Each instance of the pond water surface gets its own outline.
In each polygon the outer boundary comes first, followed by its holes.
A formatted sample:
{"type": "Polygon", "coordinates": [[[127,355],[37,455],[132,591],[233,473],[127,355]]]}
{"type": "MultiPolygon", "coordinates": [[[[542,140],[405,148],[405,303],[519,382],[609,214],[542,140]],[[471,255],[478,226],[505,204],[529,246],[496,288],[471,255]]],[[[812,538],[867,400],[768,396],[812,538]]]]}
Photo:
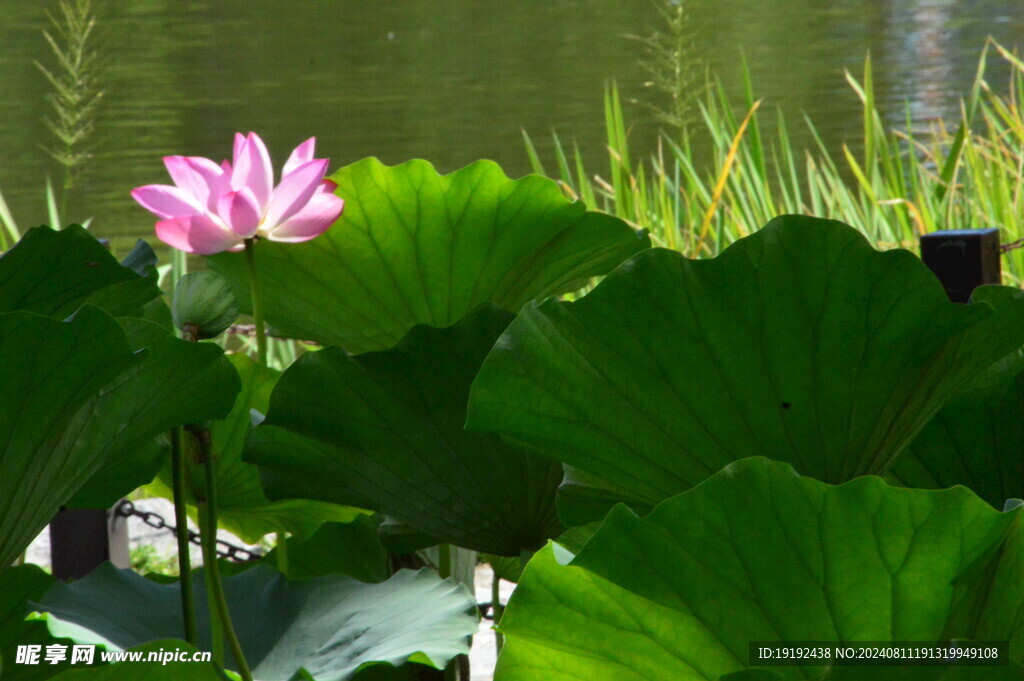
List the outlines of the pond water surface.
{"type": "MultiPolygon", "coordinates": [[[[114,236],[117,247],[151,233],[152,219],[128,197],[131,187],[167,180],[159,157],[170,153],[226,157],[234,131],[259,131],[280,163],[299,141],[316,134],[319,154],[331,157],[332,168],[374,154],[390,164],[421,156],[447,172],[482,157],[498,160],[513,177],[529,171],[520,131],[525,129],[549,151],[548,132],[556,129],[565,140],[575,138],[598,170],[604,138],[602,100],[604,84],[615,79],[627,99],[646,99],[643,45],[629,35],[647,35],[660,19],[647,0],[374,0],[228,1],[136,0],[99,2],[99,30],[107,61],[91,171],[70,198],[69,219],[93,216],[97,235],[114,236]]],[[[764,109],[781,108],[793,121],[798,144],[807,145],[797,119],[804,111],[818,124],[828,144],[855,140],[860,133],[859,104],[842,76],[845,68],[859,75],[867,49],[872,51],[880,104],[894,124],[902,120],[906,100],[916,122],[954,113],[972,78],[986,35],[1009,45],[1024,44],[1024,2],[1017,0],[690,0],[697,33],[695,56],[738,94],[741,50],[745,53],[764,109]]],[[[0,2],[0,185],[22,227],[45,222],[43,188],[47,174],[58,170],[39,148],[50,141],[41,120],[47,87],[31,60],[54,64],[41,35],[52,2],[0,2]]],[[[657,127],[643,107],[630,107],[634,150],[651,149],[657,127]]],[[[1006,68],[992,70],[993,87],[1002,89],[1006,68]]]]}

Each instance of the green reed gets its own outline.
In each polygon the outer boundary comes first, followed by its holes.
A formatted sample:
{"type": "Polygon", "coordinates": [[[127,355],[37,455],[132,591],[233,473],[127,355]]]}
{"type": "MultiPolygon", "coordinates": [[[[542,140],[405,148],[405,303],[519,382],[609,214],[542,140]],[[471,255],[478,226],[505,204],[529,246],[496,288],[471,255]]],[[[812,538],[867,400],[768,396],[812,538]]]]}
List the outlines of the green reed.
{"type": "MultiPolygon", "coordinates": [[[[813,141],[810,149],[796,149],[790,137],[791,124],[779,113],[771,138],[762,133],[763,115],[748,76],[744,76],[742,104],[736,106],[720,83],[713,83],[699,104],[700,123],[660,137],[655,153],[639,158],[630,154],[627,123],[615,85],[608,87],[605,98],[608,170],[599,175],[586,168],[578,149],[555,138],[556,178],[568,195],[650,231],[655,243],[698,257],[714,256],[733,241],[754,231],[781,213],[806,213],[843,221],[861,230],[878,248],[915,247],[920,234],[940,229],[999,227],[1004,243],[1015,242],[1024,236],[1024,61],[1002,46],[991,41],[983,49],[972,86],[961,102],[959,119],[934,122],[924,128],[914,126],[907,112],[905,123],[892,130],[886,126],[876,106],[871,58],[867,58],[860,79],[848,73],[846,80],[861,101],[863,138],[857,152],[845,144],[839,150],[828,149],[812,119],[803,119],[813,141]],[[1007,62],[1013,72],[1007,84],[995,90],[985,78],[988,61],[997,56],[1007,62]],[[698,164],[694,152],[699,143],[710,146],[710,154],[698,164]]],[[[1024,249],[1009,250],[1004,261],[1004,280],[1015,285],[1024,280],[1024,249]]],[[[534,171],[545,174],[543,164],[530,138],[523,134],[534,171]]]]}

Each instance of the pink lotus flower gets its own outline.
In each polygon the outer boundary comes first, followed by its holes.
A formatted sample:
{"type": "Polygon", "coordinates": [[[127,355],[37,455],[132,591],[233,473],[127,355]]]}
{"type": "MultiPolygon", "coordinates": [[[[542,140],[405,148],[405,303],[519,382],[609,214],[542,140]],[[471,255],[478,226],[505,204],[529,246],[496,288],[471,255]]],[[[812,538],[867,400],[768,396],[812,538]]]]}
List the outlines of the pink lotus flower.
{"type": "Polygon", "coordinates": [[[138,203],[161,219],[155,226],[157,237],[172,247],[186,252],[207,255],[229,250],[242,250],[246,239],[260,237],[283,242],[299,242],[313,239],[326,231],[341,214],[345,202],[333,194],[336,185],[323,177],[328,165],[328,159],[313,159],[315,138],[311,138],[296,147],[285,164],[280,182],[275,188],[270,157],[261,138],[251,131],[247,137],[237,132],[235,137],[232,164],[225,160],[220,166],[208,158],[175,156],[164,157],[164,162],[175,185],[149,185],[133,189],[132,195],[138,203]]]}

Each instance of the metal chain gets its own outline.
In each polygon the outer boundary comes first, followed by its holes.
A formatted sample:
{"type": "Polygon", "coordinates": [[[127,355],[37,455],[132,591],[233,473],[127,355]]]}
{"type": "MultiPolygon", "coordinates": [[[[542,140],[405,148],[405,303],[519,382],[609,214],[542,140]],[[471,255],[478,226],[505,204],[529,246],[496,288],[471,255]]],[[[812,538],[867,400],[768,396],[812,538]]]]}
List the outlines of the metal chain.
{"type": "Polygon", "coordinates": [[[1018,239],[1018,240],[1004,244],[1000,245],[1000,253],[1004,253],[1020,248],[1024,247],[1024,239],[1018,239]]]}
{"type": "MultiPolygon", "coordinates": [[[[163,517],[156,513],[137,509],[131,501],[122,499],[114,509],[114,515],[122,517],[138,517],[147,525],[156,529],[165,529],[176,534],[176,527],[166,521],[163,517]]],[[[237,546],[218,538],[216,542],[216,553],[219,557],[236,562],[247,562],[256,561],[262,558],[261,554],[242,547],[237,546]]],[[[188,540],[193,544],[201,546],[200,532],[187,528],[188,540]]]]}

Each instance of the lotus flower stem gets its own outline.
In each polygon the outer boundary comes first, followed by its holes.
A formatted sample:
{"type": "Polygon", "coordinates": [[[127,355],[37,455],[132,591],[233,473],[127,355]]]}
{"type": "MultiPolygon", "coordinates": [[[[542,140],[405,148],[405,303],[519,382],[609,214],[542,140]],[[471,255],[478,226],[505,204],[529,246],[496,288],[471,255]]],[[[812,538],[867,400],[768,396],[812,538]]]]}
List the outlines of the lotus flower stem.
{"type": "MultiPolygon", "coordinates": [[[[438,573],[441,579],[449,579],[452,575],[452,548],[450,544],[445,543],[438,546],[438,573]]],[[[444,670],[444,677],[445,681],[458,681],[458,657],[453,657],[448,663],[444,670]]]]}
{"type": "Polygon", "coordinates": [[[204,563],[208,577],[208,600],[210,605],[211,619],[219,622],[225,639],[233,654],[240,674],[243,681],[253,681],[253,677],[235,632],[224,592],[216,554],[217,506],[216,468],[212,448],[211,435],[208,428],[196,428],[194,431],[199,442],[205,477],[205,513],[201,514],[204,525],[201,529],[201,538],[204,554],[204,563]]]}
{"type": "Polygon", "coordinates": [[[255,258],[255,238],[249,238],[244,241],[246,258],[249,274],[253,314],[257,347],[257,357],[259,365],[263,367],[267,367],[267,342],[263,319],[259,281],[255,258]]]}
{"type": "MultiPolygon", "coordinates": [[[[172,493],[175,517],[175,531],[177,543],[180,589],[185,640],[192,645],[198,647],[198,634],[191,566],[186,503],[184,490],[186,473],[183,446],[182,428],[178,426],[170,431],[172,483],[172,493]]],[[[187,271],[186,253],[174,251],[172,255],[172,289],[187,271]]],[[[182,337],[186,340],[195,342],[186,330],[182,328],[182,337]]]]}
{"type": "Polygon", "coordinates": [[[442,579],[446,579],[452,576],[452,547],[448,544],[440,544],[438,547],[438,571],[439,575],[442,579]]]}
{"type": "MultiPolygon", "coordinates": [[[[262,311],[262,305],[258,274],[255,259],[255,238],[245,239],[245,252],[249,275],[255,334],[257,346],[257,357],[260,367],[267,367],[267,340],[262,311]]],[[[286,532],[276,532],[277,566],[280,572],[286,574],[288,566],[286,539],[286,532]]]]}
{"type": "Polygon", "coordinates": [[[201,549],[204,563],[207,567],[204,571],[204,580],[206,587],[207,613],[210,627],[211,651],[213,660],[217,665],[224,666],[224,639],[223,628],[220,617],[216,615],[218,611],[214,594],[216,589],[213,585],[214,573],[208,566],[216,561],[216,552],[210,550],[205,539],[203,538],[209,526],[208,517],[208,507],[204,500],[198,504],[198,515],[201,539],[201,549]]]}
{"type": "Polygon", "coordinates": [[[198,647],[197,622],[195,609],[192,579],[186,508],[184,496],[184,484],[185,468],[182,447],[182,432],[179,426],[170,431],[172,474],[172,486],[175,515],[175,520],[181,595],[185,640],[194,647],[198,647]]]}

